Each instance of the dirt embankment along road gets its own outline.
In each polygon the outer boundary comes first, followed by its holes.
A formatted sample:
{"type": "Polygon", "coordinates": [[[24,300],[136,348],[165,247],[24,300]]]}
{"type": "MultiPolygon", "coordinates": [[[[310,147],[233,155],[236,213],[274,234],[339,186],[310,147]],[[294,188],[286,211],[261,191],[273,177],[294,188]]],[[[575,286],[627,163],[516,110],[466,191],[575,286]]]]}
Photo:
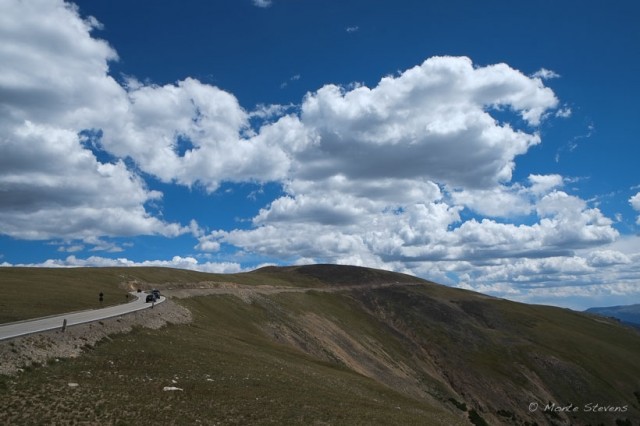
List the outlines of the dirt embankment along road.
{"type": "Polygon", "coordinates": [[[153,309],[138,310],[128,314],[70,327],[63,332],[61,328],[0,341],[0,374],[14,374],[27,367],[34,365],[45,365],[49,361],[61,358],[70,358],[78,356],[86,347],[91,347],[99,341],[106,338],[110,335],[129,332],[134,327],[143,327],[158,329],[169,323],[174,324],[189,323],[192,319],[191,312],[185,308],[168,300],[160,305],[155,305],[153,309]]]}

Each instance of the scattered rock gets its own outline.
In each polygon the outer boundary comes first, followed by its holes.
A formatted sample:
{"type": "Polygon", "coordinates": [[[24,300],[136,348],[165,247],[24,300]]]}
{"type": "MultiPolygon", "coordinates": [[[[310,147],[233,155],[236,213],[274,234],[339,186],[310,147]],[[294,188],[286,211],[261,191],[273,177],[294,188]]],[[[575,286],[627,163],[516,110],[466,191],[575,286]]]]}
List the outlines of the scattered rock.
{"type": "Polygon", "coordinates": [[[176,387],[172,386],[165,386],[163,389],[163,391],[183,391],[183,389],[181,388],[176,387]]]}
{"type": "Polygon", "coordinates": [[[68,386],[72,388],[80,387],[79,386],[79,384],[74,382],[70,382],[69,384],[68,382],[68,386]]]}

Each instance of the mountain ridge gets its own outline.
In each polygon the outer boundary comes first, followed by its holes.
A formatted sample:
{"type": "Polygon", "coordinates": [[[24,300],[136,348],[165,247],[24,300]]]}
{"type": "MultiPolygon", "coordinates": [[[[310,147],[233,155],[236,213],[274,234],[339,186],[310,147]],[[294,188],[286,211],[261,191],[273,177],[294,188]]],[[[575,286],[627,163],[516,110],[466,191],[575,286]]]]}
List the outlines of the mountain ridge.
{"type": "MultiPolygon", "coordinates": [[[[385,411],[375,411],[374,419],[360,409],[369,405],[350,391],[357,388],[366,393],[380,385],[388,397],[407,409],[403,422],[419,423],[428,417],[433,424],[586,424],[632,424],[626,420],[640,418],[640,367],[636,361],[640,348],[640,337],[613,320],[554,307],[523,304],[437,284],[406,275],[372,269],[339,265],[307,265],[286,267],[269,267],[243,274],[203,275],[163,269],[75,271],[88,277],[92,272],[116,276],[117,286],[157,287],[168,294],[179,290],[182,296],[173,300],[192,312],[194,321],[188,326],[169,326],[157,332],[135,330],[90,349],[77,361],[78,369],[94,368],[101,384],[86,390],[89,395],[100,393],[113,380],[99,359],[124,356],[137,370],[121,365],[120,374],[133,379],[160,376],[169,367],[195,404],[207,404],[191,391],[202,388],[195,371],[218,369],[218,365],[253,375],[271,371],[283,356],[304,373],[288,378],[288,385],[260,382],[271,394],[308,407],[324,407],[321,413],[305,420],[342,424],[387,423],[385,411]],[[346,412],[334,403],[328,407],[324,383],[342,383],[331,388],[350,409],[346,412]],[[616,412],[593,412],[588,404],[616,408],[616,412]],[[182,354],[169,350],[179,341],[182,354]],[[307,396],[294,392],[296,387],[307,389],[307,396]],[[572,403],[578,411],[565,410],[572,403]],[[134,340],[135,348],[123,343],[134,340]]],[[[247,392],[217,381],[207,383],[207,394],[226,401],[220,392],[247,392]]],[[[232,400],[226,402],[245,415],[260,408],[257,402],[232,400]]],[[[263,416],[298,425],[287,410],[274,408],[263,416]]],[[[160,398],[151,388],[148,396],[139,396],[140,404],[151,403],[150,397],[160,398]]],[[[32,372],[31,381],[47,375],[49,368],[32,372]]],[[[132,404],[115,394],[110,397],[115,403],[132,404]]],[[[205,410],[213,419],[220,414],[205,410]]],[[[203,405],[192,408],[202,413],[203,405]]]]}
{"type": "Polygon", "coordinates": [[[584,312],[617,319],[622,322],[640,329],[640,304],[634,304],[630,305],[622,305],[606,307],[593,307],[586,310],[584,312]]]}

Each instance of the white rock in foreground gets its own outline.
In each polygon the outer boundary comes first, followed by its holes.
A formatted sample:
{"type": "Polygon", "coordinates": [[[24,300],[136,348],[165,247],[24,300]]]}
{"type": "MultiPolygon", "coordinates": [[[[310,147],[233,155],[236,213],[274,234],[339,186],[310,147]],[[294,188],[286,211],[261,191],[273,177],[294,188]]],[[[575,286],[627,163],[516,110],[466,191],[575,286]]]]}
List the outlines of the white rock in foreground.
{"type": "Polygon", "coordinates": [[[176,387],[172,386],[165,386],[163,389],[163,391],[183,391],[183,389],[181,388],[176,387]]]}

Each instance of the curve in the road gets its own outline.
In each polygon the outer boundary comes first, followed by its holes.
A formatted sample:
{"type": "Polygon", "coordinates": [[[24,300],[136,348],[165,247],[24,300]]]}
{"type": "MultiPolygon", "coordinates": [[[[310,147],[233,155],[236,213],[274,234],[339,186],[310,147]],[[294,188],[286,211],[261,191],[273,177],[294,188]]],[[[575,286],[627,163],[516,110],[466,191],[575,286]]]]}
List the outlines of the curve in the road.
{"type": "MultiPolygon", "coordinates": [[[[65,319],[66,321],[66,327],[97,321],[104,319],[118,316],[153,307],[153,304],[145,301],[147,293],[130,292],[136,299],[129,303],[98,309],[64,314],[42,318],[0,325],[0,340],[4,340],[35,333],[56,329],[62,329],[65,319]]],[[[163,295],[155,304],[164,302],[166,300],[163,295]]]]}

